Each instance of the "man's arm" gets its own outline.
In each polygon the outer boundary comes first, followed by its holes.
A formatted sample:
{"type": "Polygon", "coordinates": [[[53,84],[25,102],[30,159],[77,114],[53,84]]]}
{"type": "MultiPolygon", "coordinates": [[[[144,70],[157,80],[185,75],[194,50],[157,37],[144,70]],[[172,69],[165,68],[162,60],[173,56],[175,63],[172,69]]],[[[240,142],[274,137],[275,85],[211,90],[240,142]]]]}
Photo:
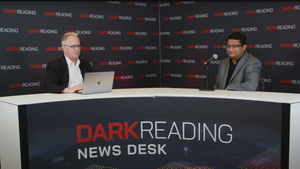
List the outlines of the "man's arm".
{"type": "MultiPolygon", "coordinates": [[[[215,84],[213,87],[215,89],[220,89],[220,77],[219,72],[218,72],[215,84]]],[[[220,72],[220,67],[219,70],[220,72]]]]}
{"type": "Polygon", "coordinates": [[[228,59],[224,59],[226,60],[221,60],[221,61],[218,68],[218,73],[216,79],[215,85],[213,87],[214,89],[218,89],[222,90],[224,89],[223,87],[223,83],[221,79],[225,79],[221,77],[225,74],[225,73],[227,65],[225,64],[228,63],[228,59]]]}
{"type": "Polygon", "coordinates": [[[47,64],[46,71],[45,79],[45,83],[44,87],[46,91],[46,92],[53,93],[61,93],[66,87],[67,86],[59,85],[59,68],[56,66],[50,65],[52,64],[47,64]]]}

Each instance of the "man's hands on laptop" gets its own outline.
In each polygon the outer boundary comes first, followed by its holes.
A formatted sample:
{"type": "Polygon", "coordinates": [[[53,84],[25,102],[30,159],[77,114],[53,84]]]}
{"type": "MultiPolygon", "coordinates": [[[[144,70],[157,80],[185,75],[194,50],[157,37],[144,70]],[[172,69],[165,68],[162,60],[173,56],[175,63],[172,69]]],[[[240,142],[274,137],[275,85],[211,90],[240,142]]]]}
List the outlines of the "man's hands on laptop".
{"type": "Polygon", "coordinates": [[[66,88],[61,92],[66,93],[73,93],[83,90],[83,85],[75,85],[77,86],[69,87],[66,88]]]}

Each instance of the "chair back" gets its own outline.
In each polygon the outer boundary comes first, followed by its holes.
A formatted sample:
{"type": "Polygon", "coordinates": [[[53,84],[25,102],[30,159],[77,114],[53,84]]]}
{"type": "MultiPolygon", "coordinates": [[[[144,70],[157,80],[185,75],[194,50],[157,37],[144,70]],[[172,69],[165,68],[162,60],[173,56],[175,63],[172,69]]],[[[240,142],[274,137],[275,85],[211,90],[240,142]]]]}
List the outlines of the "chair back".
{"type": "Polygon", "coordinates": [[[261,77],[260,78],[257,90],[255,91],[265,91],[264,79],[261,77]]]}

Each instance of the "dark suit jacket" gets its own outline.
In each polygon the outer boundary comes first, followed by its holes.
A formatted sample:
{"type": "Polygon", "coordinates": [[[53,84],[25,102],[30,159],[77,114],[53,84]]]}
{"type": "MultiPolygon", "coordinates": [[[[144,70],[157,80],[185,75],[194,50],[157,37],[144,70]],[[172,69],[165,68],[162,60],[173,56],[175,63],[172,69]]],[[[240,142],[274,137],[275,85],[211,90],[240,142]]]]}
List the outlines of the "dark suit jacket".
{"type": "MultiPolygon", "coordinates": [[[[46,91],[46,92],[53,93],[61,93],[67,86],[68,88],[69,78],[69,74],[67,62],[64,56],[61,57],[48,63],[46,68],[45,83],[44,87],[46,91]]],[[[81,73],[84,79],[84,74],[87,72],[91,72],[93,71],[88,61],[81,59],[80,58],[80,63],[79,67],[81,71],[81,73]]]]}
{"type": "Polygon", "coordinates": [[[260,78],[262,65],[260,61],[255,57],[248,53],[246,51],[238,63],[228,83],[228,85],[226,88],[226,82],[228,74],[230,64],[229,61],[230,57],[223,59],[220,63],[217,77],[216,82],[214,86],[214,89],[225,89],[229,90],[246,91],[255,91],[258,87],[259,82],[260,78]]]}

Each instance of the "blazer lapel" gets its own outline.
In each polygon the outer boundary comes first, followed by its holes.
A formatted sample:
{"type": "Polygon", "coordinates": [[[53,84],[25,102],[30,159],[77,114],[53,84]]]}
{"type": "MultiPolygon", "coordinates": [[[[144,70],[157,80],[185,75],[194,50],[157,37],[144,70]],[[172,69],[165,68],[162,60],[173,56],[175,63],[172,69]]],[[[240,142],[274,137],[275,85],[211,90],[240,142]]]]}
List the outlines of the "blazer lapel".
{"type": "Polygon", "coordinates": [[[248,58],[248,55],[246,51],[244,55],[238,63],[231,77],[230,81],[234,80],[233,79],[238,73],[244,65],[246,62],[248,58]]]}

